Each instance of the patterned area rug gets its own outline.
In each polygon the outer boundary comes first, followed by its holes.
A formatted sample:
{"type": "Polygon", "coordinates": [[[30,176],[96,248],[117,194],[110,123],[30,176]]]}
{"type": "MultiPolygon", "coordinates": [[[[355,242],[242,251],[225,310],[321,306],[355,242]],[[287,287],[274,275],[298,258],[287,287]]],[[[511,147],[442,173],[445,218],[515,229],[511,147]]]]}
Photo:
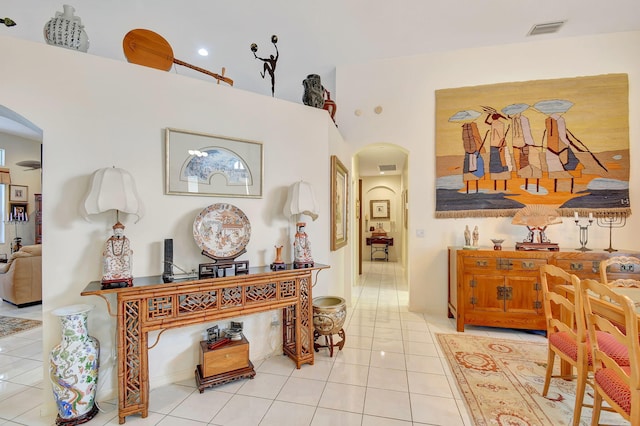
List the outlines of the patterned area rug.
{"type": "Polygon", "coordinates": [[[12,317],[0,316],[0,338],[36,327],[41,326],[41,321],[12,317]]]}
{"type": "MultiPolygon", "coordinates": [[[[541,396],[546,368],[547,350],[546,343],[509,340],[475,336],[468,334],[437,334],[438,341],[448,361],[465,401],[468,412],[475,425],[496,425],[521,426],[544,425],[555,426],[571,424],[575,397],[575,382],[553,378],[547,398],[541,396]]],[[[614,425],[630,425],[622,417],[614,413],[603,412],[599,422],[614,425]]],[[[591,408],[582,407],[581,425],[590,425],[591,417],[591,408]]],[[[592,403],[593,390],[587,386],[586,403],[592,403]]],[[[554,367],[559,369],[559,362],[557,358],[554,367]]]]}

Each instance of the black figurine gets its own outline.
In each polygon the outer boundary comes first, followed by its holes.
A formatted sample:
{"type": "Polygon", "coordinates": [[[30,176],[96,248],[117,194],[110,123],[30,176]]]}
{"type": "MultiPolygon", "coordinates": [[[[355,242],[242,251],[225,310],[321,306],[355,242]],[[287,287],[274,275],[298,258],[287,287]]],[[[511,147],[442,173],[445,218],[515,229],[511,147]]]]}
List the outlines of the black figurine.
{"type": "Polygon", "coordinates": [[[270,55],[269,58],[264,58],[258,57],[256,53],[258,49],[257,43],[251,43],[251,50],[253,53],[255,58],[260,60],[264,62],[263,70],[260,74],[263,80],[268,72],[271,78],[271,85],[272,97],[274,96],[275,84],[275,74],[276,64],[279,57],[279,52],[277,46],[278,39],[277,35],[272,35],[271,40],[274,46],[276,51],[276,55],[270,55]]]}

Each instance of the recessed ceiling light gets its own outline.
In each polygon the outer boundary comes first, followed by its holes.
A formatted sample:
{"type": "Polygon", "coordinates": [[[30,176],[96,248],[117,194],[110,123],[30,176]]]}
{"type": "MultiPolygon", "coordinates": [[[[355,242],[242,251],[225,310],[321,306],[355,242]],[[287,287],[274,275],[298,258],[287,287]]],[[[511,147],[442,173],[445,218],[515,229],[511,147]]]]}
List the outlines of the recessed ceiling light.
{"type": "Polygon", "coordinates": [[[208,56],[209,53],[208,53],[207,49],[203,48],[200,48],[198,51],[198,53],[202,56],[208,56]]]}

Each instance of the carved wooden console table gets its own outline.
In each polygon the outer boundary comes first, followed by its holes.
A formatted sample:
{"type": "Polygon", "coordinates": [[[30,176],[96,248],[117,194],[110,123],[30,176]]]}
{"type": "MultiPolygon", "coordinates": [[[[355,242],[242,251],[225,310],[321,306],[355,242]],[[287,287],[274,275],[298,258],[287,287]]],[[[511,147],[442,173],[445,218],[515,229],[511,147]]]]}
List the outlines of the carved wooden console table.
{"type": "Polygon", "coordinates": [[[144,418],[148,416],[149,399],[148,350],[154,347],[157,342],[148,347],[148,332],[157,330],[161,333],[168,329],[197,324],[277,309],[283,309],[283,352],[293,360],[298,368],[307,363],[314,364],[312,286],[320,271],[329,265],[315,264],[314,268],[292,269],[290,264],[285,270],[272,271],[268,266],[250,268],[248,274],[190,281],[180,281],[163,284],[161,276],[134,278],[132,287],[101,289],[100,281],[93,281],[81,292],[83,296],[99,296],[106,301],[110,316],[115,316],[106,295],[115,293],[117,297],[118,379],[119,424],[124,424],[126,416],[138,413],[144,418]]]}

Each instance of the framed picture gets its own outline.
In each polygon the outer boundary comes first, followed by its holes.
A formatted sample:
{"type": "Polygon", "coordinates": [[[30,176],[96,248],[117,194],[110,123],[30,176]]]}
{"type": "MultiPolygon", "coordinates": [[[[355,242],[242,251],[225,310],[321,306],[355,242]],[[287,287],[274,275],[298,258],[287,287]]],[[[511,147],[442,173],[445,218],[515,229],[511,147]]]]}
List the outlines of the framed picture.
{"type": "Polygon", "coordinates": [[[390,219],[390,200],[370,200],[370,214],[372,219],[390,219]]]}
{"type": "Polygon", "coordinates": [[[27,204],[10,203],[9,215],[9,221],[28,221],[27,204]]]}
{"type": "Polygon", "coordinates": [[[334,154],[331,158],[331,250],[334,251],[346,245],[348,240],[348,198],[349,176],[346,168],[334,154]]]}
{"type": "Polygon", "coordinates": [[[189,131],[167,128],[165,134],[165,193],[171,195],[188,195],[261,198],[263,187],[263,143],[189,131]]]}
{"type": "Polygon", "coordinates": [[[9,202],[28,202],[28,186],[16,185],[10,185],[9,194],[9,202]]]}

